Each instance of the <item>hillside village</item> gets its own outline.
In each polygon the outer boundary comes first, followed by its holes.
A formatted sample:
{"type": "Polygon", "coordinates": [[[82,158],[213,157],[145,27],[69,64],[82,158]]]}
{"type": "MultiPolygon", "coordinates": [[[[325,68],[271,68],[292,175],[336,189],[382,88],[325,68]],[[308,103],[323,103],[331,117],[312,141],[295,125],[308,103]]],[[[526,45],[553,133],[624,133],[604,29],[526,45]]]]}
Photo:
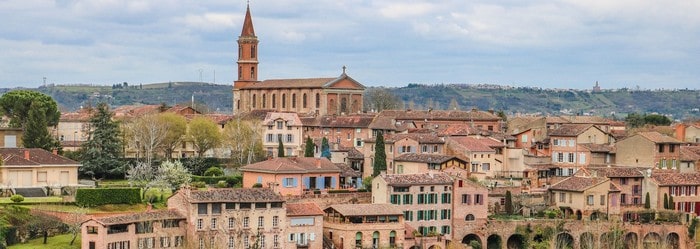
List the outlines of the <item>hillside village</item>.
{"type": "MultiPolygon", "coordinates": [[[[630,129],[627,123],[596,116],[505,116],[491,110],[365,109],[365,86],[351,77],[344,66],[337,77],[258,80],[258,42],[249,8],[238,41],[238,79],[233,85],[232,114],[207,114],[187,105],[117,105],[107,110],[123,132],[122,160],[146,162],[150,168],[163,161],[197,159],[219,160],[226,175],[241,175],[239,183],[193,181],[176,187],[159,207],[150,204],[144,211],[86,216],[79,229],[81,248],[313,248],[694,248],[700,201],[700,121],[630,129]],[[134,128],[138,122],[169,114],[185,121],[186,126],[170,147],[154,144],[134,128]],[[205,145],[194,134],[194,122],[209,122],[222,141],[205,145]]],[[[63,152],[23,147],[22,134],[28,131],[5,124],[0,130],[1,181],[3,194],[30,197],[53,195],[74,196],[65,189],[100,189],[102,178],[87,174],[79,158],[69,159],[68,154],[84,152],[86,143],[94,139],[97,108],[83,108],[75,112],[61,113],[57,125],[48,127],[51,134],[60,144],[63,152]]]]}

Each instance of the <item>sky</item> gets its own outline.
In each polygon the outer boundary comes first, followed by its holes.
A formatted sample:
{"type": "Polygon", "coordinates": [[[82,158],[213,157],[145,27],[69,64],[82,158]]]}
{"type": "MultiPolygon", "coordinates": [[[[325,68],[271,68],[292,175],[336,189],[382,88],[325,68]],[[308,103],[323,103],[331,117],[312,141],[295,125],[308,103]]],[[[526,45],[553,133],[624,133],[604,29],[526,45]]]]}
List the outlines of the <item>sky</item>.
{"type": "MultiPolygon", "coordinates": [[[[259,40],[259,79],[334,77],[340,75],[344,64],[350,76],[367,86],[404,86],[410,83],[431,84],[491,84],[532,87],[589,89],[598,81],[602,88],[638,87],[645,89],[700,89],[700,1],[634,0],[427,0],[251,0],[250,5],[256,34],[259,40]]],[[[59,84],[95,84],[108,85],[124,82],[131,84],[176,81],[201,81],[230,85],[236,75],[237,39],[241,31],[246,4],[244,0],[0,0],[0,87],[38,87],[45,82],[59,84]]]]}

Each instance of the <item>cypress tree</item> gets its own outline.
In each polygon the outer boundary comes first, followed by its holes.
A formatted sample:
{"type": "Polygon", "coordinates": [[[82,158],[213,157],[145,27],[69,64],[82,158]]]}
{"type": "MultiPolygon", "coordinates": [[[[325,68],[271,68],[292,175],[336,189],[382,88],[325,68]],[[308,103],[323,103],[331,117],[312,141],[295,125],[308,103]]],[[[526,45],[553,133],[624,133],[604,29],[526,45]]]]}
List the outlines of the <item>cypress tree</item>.
{"type": "Polygon", "coordinates": [[[285,155],[284,146],[281,138],[282,137],[278,138],[278,157],[285,157],[285,155]]]}
{"type": "Polygon", "coordinates": [[[321,157],[325,157],[329,159],[331,158],[330,147],[328,141],[326,137],[323,137],[322,141],[321,152],[321,157]]]}
{"type": "Polygon", "coordinates": [[[663,205],[664,209],[669,209],[669,202],[668,195],[665,193],[664,192],[664,196],[663,205]]]}
{"type": "Polygon", "coordinates": [[[505,210],[508,215],[512,215],[513,213],[514,209],[512,201],[512,194],[510,191],[506,191],[505,198],[505,210]]]}
{"type": "Polygon", "coordinates": [[[647,191],[645,198],[644,208],[646,209],[650,209],[651,205],[650,200],[650,195],[647,191]]]}
{"type": "Polygon", "coordinates": [[[313,157],[314,155],[314,144],[312,139],[308,136],[307,136],[304,155],[306,157],[313,157]]]}
{"type": "Polygon", "coordinates": [[[382,132],[380,131],[378,132],[377,133],[377,137],[375,145],[375,151],[373,167],[373,177],[378,175],[382,172],[380,171],[385,171],[387,170],[386,159],[385,146],[382,132]]]}
{"type": "Polygon", "coordinates": [[[669,198],[668,209],[673,210],[677,209],[675,208],[675,204],[673,198],[673,196],[670,196],[669,198]]]}

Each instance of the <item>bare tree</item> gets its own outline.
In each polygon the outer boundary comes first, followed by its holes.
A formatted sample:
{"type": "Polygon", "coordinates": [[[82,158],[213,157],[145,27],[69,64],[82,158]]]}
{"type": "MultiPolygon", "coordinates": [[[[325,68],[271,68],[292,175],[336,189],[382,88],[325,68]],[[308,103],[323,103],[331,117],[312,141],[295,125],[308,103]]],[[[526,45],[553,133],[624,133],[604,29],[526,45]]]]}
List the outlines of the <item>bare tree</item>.
{"type": "Polygon", "coordinates": [[[136,165],[131,166],[126,172],[126,177],[130,184],[130,185],[138,187],[142,189],[142,198],[146,199],[145,198],[146,192],[151,188],[157,185],[156,178],[157,173],[156,168],[147,163],[141,162],[137,162],[136,165]]]}
{"type": "Polygon", "coordinates": [[[365,109],[374,110],[377,112],[384,110],[399,109],[401,104],[400,99],[395,95],[387,88],[379,87],[381,88],[371,88],[366,90],[365,97],[365,109]]]}
{"type": "Polygon", "coordinates": [[[255,126],[255,122],[242,120],[238,119],[230,121],[225,127],[222,135],[226,147],[228,147],[231,151],[231,156],[237,166],[250,164],[257,150],[262,150],[262,146],[258,146],[261,140],[259,128],[255,126]]]}
{"type": "Polygon", "coordinates": [[[157,115],[155,114],[149,114],[132,120],[127,126],[133,139],[138,142],[137,146],[143,149],[147,164],[151,165],[155,150],[160,147],[168,135],[168,131],[170,128],[170,124],[166,122],[157,115]]]}
{"type": "Polygon", "coordinates": [[[68,217],[64,221],[68,227],[68,231],[72,234],[72,238],[69,245],[73,245],[77,237],[81,231],[81,224],[86,220],[87,208],[83,207],[79,207],[70,213],[68,217]]]}
{"type": "Polygon", "coordinates": [[[192,142],[197,151],[198,156],[201,157],[204,153],[210,149],[214,148],[220,144],[221,140],[221,134],[218,129],[217,125],[212,120],[205,117],[196,117],[190,121],[189,134],[189,138],[192,142]]]}

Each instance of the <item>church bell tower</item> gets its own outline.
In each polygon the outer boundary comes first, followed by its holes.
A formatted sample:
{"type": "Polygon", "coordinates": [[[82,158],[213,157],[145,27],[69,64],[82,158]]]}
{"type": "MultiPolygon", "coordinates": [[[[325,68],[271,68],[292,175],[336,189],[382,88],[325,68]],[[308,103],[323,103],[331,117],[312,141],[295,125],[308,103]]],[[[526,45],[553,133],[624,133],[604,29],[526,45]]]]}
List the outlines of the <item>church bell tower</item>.
{"type": "Polygon", "coordinates": [[[237,63],[238,67],[237,81],[234,81],[233,94],[233,113],[236,114],[243,112],[250,108],[242,98],[240,89],[258,82],[258,40],[255,34],[249,4],[247,8],[241,33],[237,41],[238,43],[238,59],[237,63]]]}

